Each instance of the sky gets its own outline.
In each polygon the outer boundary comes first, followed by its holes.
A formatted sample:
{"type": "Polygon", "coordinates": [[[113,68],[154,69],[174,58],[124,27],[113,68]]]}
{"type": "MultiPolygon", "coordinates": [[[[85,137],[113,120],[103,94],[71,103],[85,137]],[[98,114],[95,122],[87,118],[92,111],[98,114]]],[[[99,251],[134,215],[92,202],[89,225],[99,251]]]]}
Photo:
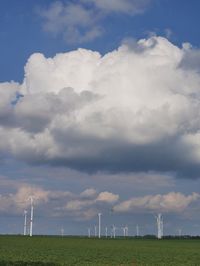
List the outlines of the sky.
{"type": "Polygon", "coordinates": [[[164,219],[164,234],[178,234],[180,228],[183,234],[200,235],[200,117],[200,53],[199,16],[200,2],[196,0],[122,0],[28,0],[1,0],[0,6],[0,158],[0,233],[17,234],[23,233],[24,210],[28,210],[28,221],[30,221],[30,196],[34,197],[34,211],[33,234],[60,234],[62,227],[67,235],[86,235],[89,227],[94,235],[94,227],[98,222],[98,212],[102,213],[102,233],[107,226],[110,233],[113,223],[117,228],[117,235],[123,235],[122,227],[128,225],[130,235],[136,235],[136,226],[139,226],[141,235],[156,234],[156,222],[155,215],[162,212],[164,219]]]}

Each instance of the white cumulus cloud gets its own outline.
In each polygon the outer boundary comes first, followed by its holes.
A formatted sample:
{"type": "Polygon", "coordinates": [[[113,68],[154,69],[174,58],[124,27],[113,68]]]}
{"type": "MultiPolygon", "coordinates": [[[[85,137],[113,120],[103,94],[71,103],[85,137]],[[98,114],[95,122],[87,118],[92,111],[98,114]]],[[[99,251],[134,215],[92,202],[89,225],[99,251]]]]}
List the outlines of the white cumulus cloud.
{"type": "Polygon", "coordinates": [[[0,177],[1,185],[2,183],[0,194],[0,213],[6,215],[22,215],[25,209],[29,211],[30,207],[30,196],[34,197],[33,198],[34,207],[37,213],[47,217],[69,217],[73,220],[89,220],[95,217],[99,211],[109,211],[119,198],[119,195],[112,193],[107,191],[99,192],[92,188],[88,188],[80,193],[74,193],[69,191],[63,190],[48,190],[42,187],[29,184],[18,181],[11,180],[5,177],[0,177]]]}
{"type": "Polygon", "coordinates": [[[198,114],[200,110],[200,76],[196,64],[191,64],[191,56],[194,61],[194,54],[200,52],[185,44],[182,49],[174,45],[165,38],[154,36],[150,38],[123,44],[117,49],[103,56],[90,50],[80,49],[66,53],[58,54],[52,58],[46,58],[41,54],[33,54],[29,59],[25,67],[25,77],[22,84],[13,83],[6,83],[0,84],[1,105],[0,116],[0,138],[4,141],[0,142],[0,153],[31,163],[60,165],[88,172],[93,171],[102,171],[123,172],[142,171],[174,172],[188,177],[198,175],[200,168],[200,146],[199,142],[200,120],[198,114]],[[16,91],[24,95],[16,100],[16,91]]]}
{"type": "Polygon", "coordinates": [[[120,203],[112,209],[116,212],[144,212],[148,211],[155,212],[159,211],[160,212],[176,212],[178,213],[184,211],[191,203],[196,201],[199,199],[200,195],[197,193],[191,193],[193,194],[187,196],[181,193],[171,192],[170,193],[162,195],[161,194],[153,195],[149,195],[142,197],[136,197],[120,203]]]}
{"type": "Polygon", "coordinates": [[[119,197],[120,196],[115,194],[105,191],[107,192],[101,192],[98,196],[96,200],[99,201],[111,203],[113,203],[117,201],[118,201],[119,197]]]}

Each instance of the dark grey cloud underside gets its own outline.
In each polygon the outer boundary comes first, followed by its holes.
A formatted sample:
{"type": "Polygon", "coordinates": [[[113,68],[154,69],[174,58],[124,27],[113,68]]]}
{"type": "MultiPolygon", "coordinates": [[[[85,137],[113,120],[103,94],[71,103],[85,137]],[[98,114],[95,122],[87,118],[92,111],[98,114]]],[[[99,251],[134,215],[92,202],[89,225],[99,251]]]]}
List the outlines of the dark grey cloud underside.
{"type": "MultiPolygon", "coordinates": [[[[92,174],[98,172],[118,173],[145,172],[151,171],[162,172],[169,172],[180,178],[196,178],[200,177],[200,165],[187,158],[191,150],[190,146],[179,145],[176,138],[169,139],[147,145],[128,145],[124,144],[112,146],[112,148],[108,142],[108,147],[103,149],[97,156],[92,156],[86,153],[82,156],[71,157],[70,159],[65,159],[62,157],[50,160],[40,157],[33,158],[32,156],[24,158],[28,163],[36,165],[41,165],[45,164],[54,167],[62,166],[92,174]]],[[[105,147],[105,142],[101,144],[105,147]]],[[[95,142],[93,142],[94,148],[95,146],[95,142]]],[[[99,146],[99,142],[97,146],[99,146]]]]}

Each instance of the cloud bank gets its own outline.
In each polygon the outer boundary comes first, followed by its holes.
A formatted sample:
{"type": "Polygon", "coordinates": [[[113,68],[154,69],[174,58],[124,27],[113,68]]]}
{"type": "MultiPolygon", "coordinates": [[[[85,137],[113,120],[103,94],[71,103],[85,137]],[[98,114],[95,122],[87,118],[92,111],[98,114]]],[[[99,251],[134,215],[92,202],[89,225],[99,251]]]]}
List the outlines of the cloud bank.
{"type": "Polygon", "coordinates": [[[156,195],[149,195],[142,197],[136,197],[120,203],[113,208],[114,212],[145,212],[143,211],[150,212],[162,212],[166,213],[171,212],[178,213],[183,211],[192,203],[198,200],[200,196],[198,193],[192,193],[191,195],[185,196],[184,194],[180,193],[170,192],[170,193],[163,195],[158,194],[156,195]]]}
{"type": "Polygon", "coordinates": [[[100,211],[109,212],[114,205],[119,199],[119,195],[112,193],[107,191],[99,192],[92,188],[89,188],[78,194],[69,191],[47,190],[43,188],[38,186],[34,186],[26,183],[21,183],[17,185],[16,182],[11,181],[7,180],[10,187],[10,183],[14,186],[15,190],[11,193],[0,193],[0,213],[4,215],[19,215],[21,216],[24,210],[30,210],[30,196],[32,196],[34,200],[34,206],[37,213],[43,216],[54,217],[71,217],[71,219],[81,221],[85,220],[89,220],[95,217],[100,211]]]}
{"type": "Polygon", "coordinates": [[[41,187],[23,182],[15,181],[2,177],[0,177],[1,181],[3,181],[3,190],[0,191],[0,213],[4,215],[12,215],[21,216],[24,210],[30,210],[30,196],[34,197],[34,205],[37,215],[48,217],[67,217],[73,220],[80,221],[85,221],[93,219],[100,212],[107,216],[113,213],[115,214],[126,213],[137,213],[139,214],[150,213],[150,214],[159,212],[166,213],[183,214],[195,210],[196,213],[199,209],[200,195],[194,192],[189,195],[185,195],[179,192],[170,192],[166,194],[160,194],[148,195],[137,197],[133,197],[127,200],[123,201],[118,194],[115,194],[108,191],[102,191],[100,192],[93,188],[88,188],[81,192],[77,193],[65,190],[48,190],[41,187]],[[5,188],[9,188],[9,191],[5,192],[5,188]]]}
{"type": "Polygon", "coordinates": [[[0,147],[1,157],[11,156],[17,159],[33,164],[41,164],[60,165],[88,172],[104,171],[113,172],[138,172],[142,171],[173,172],[180,176],[191,177],[198,177],[200,168],[200,97],[200,78],[198,64],[195,60],[195,53],[199,56],[199,51],[186,44],[181,48],[177,47],[164,38],[154,36],[148,39],[143,39],[136,42],[127,42],[115,50],[103,56],[97,52],[81,49],[57,55],[52,58],[45,58],[43,54],[38,53],[31,55],[25,67],[25,76],[23,84],[9,83],[0,83],[0,136],[1,140],[0,147]],[[23,94],[21,98],[18,93],[23,94]]]}

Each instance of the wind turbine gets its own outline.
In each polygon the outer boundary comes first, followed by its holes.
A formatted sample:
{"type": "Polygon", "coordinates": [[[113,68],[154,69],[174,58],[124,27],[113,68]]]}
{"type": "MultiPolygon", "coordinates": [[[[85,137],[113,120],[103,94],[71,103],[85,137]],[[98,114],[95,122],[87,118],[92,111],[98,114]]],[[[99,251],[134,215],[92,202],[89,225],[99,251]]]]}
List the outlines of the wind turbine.
{"type": "Polygon", "coordinates": [[[61,235],[63,238],[64,234],[64,228],[62,226],[61,231],[61,235]]]}
{"type": "Polygon", "coordinates": [[[29,196],[31,197],[29,198],[31,202],[31,212],[30,225],[30,236],[32,236],[33,224],[33,196],[29,196]]]}
{"type": "Polygon", "coordinates": [[[113,238],[117,237],[116,236],[116,229],[117,229],[113,224],[112,228],[113,238]]]}
{"type": "Polygon", "coordinates": [[[124,227],[122,227],[123,233],[124,238],[126,235],[126,228],[124,227]]]}
{"type": "Polygon", "coordinates": [[[126,237],[128,236],[128,226],[127,225],[124,227],[122,227],[123,232],[123,236],[126,237]]]}
{"type": "Polygon", "coordinates": [[[136,225],[136,236],[139,237],[139,227],[140,226],[136,225]]]}
{"type": "Polygon", "coordinates": [[[125,229],[125,236],[128,237],[128,226],[126,224],[125,229]]]}
{"type": "Polygon", "coordinates": [[[108,236],[108,229],[109,228],[105,227],[105,233],[106,239],[108,236]]]}
{"type": "Polygon", "coordinates": [[[183,236],[182,235],[182,229],[180,228],[179,227],[178,232],[179,237],[183,236]]]}
{"type": "Polygon", "coordinates": [[[95,225],[94,227],[95,237],[97,237],[97,226],[95,225]]]}
{"type": "Polygon", "coordinates": [[[24,237],[26,235],[27,229],[27,210],[24,210],[24,237]]]}
{"type": "Polygon", "coordinates": [[[110,237],[113,238],[113,227],[111,225],[111,230],[110,237]]]}
{"type": "Polygon", "coordinates": [[[98,214],[98,219],[99,217],[98,221],[99,219],[99,224],[98,237],[101,238],[101,215],[103,214],[99,213],[98,214]]]}
{"type": "Polygon", "coordinates": [[[155,216],[157,224],[157,230],[158,230],[157,234],[157,238],[160,239],[163,237],[163,217],[161,213],[160,213],[156,216],[155,216]]]}
{"type": "Polygon", "coordinates": [[[91,231],[89,227],[88,229],[88,238],[92,237],[91,236],[91,231]]]}

